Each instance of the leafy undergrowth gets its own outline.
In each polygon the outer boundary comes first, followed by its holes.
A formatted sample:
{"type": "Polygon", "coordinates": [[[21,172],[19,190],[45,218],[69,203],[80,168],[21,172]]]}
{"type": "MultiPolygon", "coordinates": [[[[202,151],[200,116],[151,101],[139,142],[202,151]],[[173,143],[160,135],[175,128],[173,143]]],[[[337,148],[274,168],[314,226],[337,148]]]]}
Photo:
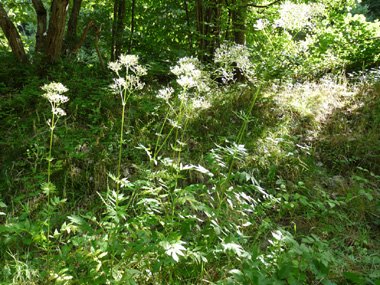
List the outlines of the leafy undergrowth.
{"type": "Polygon", "coordinates": [[[380,206],[379,202],[380,174],[380,101],[378,84],[348,81],[342,76],[322,79],[318,82],[292,82],[287,85],[265,82],[258,93],[258,87],[232,86],[214,89],[210,108],[188,113],[186,123],[177,129],[163,122],[170,109],[157,95],[158,86],[149,85],[138,95],[128,100],[122,148],[121,179],[117,178],[121,110],[118,97],[109,90],[110,79],[95,76],[90,79],[78,68],[53,80],[61,81],[68,87],[70,100],[66,108],[67,116],[62,118],[54,132],[51,177],[56,187],[49,202],[40,188],[47,175],[47,154],[49,135],[45,123],[50,115],[38,87],[48,82],[35,78],[18,91],[9,87],[2,97],[0,127],[3,134],[0,156],[1,170],[0,281],[6,284],[35,284],[55,282],[61,284],[380,284],[380,206]],[[171,130],[179,135],[169,137],[157,156],[154,152],[157,142],[162,143],[171,130]],[[249,106],[257,93],[258,97],[251,116],[246,116],[249,106]],[[248,127],[239,132],[245,121],[248,127]]]}

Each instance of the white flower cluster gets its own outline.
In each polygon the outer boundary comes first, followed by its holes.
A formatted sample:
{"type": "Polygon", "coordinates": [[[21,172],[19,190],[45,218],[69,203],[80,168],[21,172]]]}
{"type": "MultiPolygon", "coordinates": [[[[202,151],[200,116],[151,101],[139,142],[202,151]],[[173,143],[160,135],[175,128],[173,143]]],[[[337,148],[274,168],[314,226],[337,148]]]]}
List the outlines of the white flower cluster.
{"type": "Polygon", "coordinates": [[[41,87],[41,89],[48,93],[48,92],[52,92],[59,93],[59,94],[67,92],[68,90],[62,83],[56,82],[52,82],[48,84],[43,85],[45,86],[41,87]]]}
{"type": "Polygon", "coordinates": [[[66,113],[63,109],[59,108],[55,108],[57,109],[53,110],[53,113],[59,117],[67,115],[66,114],[66,113]]]}
{"type": "Polygon", "coordinates": [[[119,59],[115,62],[109,62],[108,67],[118,75],[118,78],[114,79],[114,83],[110,87],[120,92],[124,104],[123,95],[123,91],[127,90],[130,92],[137,89],[142,89],[144,85],[142,81],[141,83],[140,77],[147,74],[147,70],[143,66],[139,65],[138,60],[139,59],[137,55],[121,55],[119,59]],[[120,77],[119,73],[124,67],[126,72],[125,78],[120,77]]]}
{"type": "Polygon", "coordinates": [[[195,109],[207,109],[211,107],[211,106],[210,102],[209,102],[202,97],[197,97],[199,98],[195,98],[192,102],[192,107],[195,109]]]}
{"type": "Polygon", "coordinates": [[[316,20],[316,16],[324,14],[325,10],[325,6],[321,3],[301,4],[297,4],[287,1],[282,4],[279,12],[281,17],[274,22],[274,27],[280,27],[291,30],[300,30],[305,27],[313,28],[316,20]]]}
{"type": "Polygon", "coordinates": [[[174,89],[171,87],[166,87],[168,88],[160,89],[158,92],[157,98],[160,98],[164,100],[168,103],[170,98],[171,98],[173,93],[174,93],[174,89]]]}
{"type": "Polygon", "coordinates": [[[257,23],[254,25],[255,30],[263,30],[271,23],[266,19],[259,19],[255,22],[257,23]]]}
{"type": "Polygon", "coordinates": [[[209,79],[206,73],[201,71],[201,64],[199,60],[195,58],[191,57],[185,57],[180,59],[175,67],[171,68],[171,72],[178,77],[177,83],[183,87],[183,89],[187,90],[194,87],[200,92],[206,92],[210,89],[208,85],[209,79]]]}
{"type": "Polygon", "coordinates": [[[40,89],[44,90],[46,92],[42,96],[47,99],[50,103],[52,108],[52,113],[58,117],[65,116],[66,114],[63,109],[59,108],[60,105],[69,101],[68,97],[61,94],[62,93],[67,92],[68,90],[63,84],[55,82],[50,82],[52,83],[46,84],[40,89]]]}
{"type": "Polygon", "coordinates": [[[233,81],[234,77],[235,68],[238,68],[243,75],[249,80],[252,81],[254,78],[253,64],[250,60],[250,55],[248,50],[246,46],[241,45],[237,44],[231,45],[224,43],[215,51],[214,62],[220,64],[219,72],[224,82],[233,81]]]}

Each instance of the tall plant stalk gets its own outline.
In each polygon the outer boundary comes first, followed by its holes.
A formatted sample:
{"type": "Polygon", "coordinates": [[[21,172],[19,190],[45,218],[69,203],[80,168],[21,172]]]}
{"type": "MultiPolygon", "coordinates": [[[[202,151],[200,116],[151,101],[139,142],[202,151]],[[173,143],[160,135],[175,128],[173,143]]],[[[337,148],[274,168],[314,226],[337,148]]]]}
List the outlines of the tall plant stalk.
{"type": "Polygon", "coordinates": [[[59,107],[62,103],[66,103],[69,99],[65,96],[61,94],[68,91],[68,90],[65,86],[60,83],[53,82],[45,85],[41,88],[47,93],[43,93],[43,97],[49,101],[51,105],[52,115],[52,119],[48,121],[48,123],[50,130],[50,138],[48,160],[47,178],[47,182],[42,185],[43,192],[47,195],[47,231],[46,235],[47,255],[47,271],[50,272],[50,235],[49,237],[50,229],[50,221],[52,213],[51,208],[50,200],[51,194],[53,194],[55,190],[55,186],[50,182],[51,170],[51,161],[53,160],[52,156],[53,138],[54,130],[58,121],[61,116],[65,116],[67,114],[59,107]]]}
{"type": "Polygon", "coordinates": [[[108,63],[108,67],[117,74],[117,78],[114,79],[114,84],[111,85],[111,88],[115,90],[120,94],[122,103],[122,114],[119,146],[118,165],[116,181],[116,192],[117,196],[116,201],[116,208],[118,207],[121,175],[121,162],[122,158],[123,138],[124,131],[125,111],[127,102],[131,94],[136,90],[142,89],[144,85],[140,80],[140,77],[146,74],[146,69],[138,64],[138,56],[134,55],[121,55],[117,61],[108,63]],[[120,71],[125,72],[125,77],[120,75],[120,71]]]}

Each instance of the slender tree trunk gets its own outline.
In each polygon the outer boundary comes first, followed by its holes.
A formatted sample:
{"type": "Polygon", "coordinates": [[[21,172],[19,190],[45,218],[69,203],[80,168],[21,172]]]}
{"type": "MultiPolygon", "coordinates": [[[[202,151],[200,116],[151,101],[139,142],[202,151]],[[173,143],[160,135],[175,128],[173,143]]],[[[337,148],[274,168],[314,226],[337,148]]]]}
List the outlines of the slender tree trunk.
{"type": "Polygon", "coordinates": [[[11,47],[12,51],[14,55],[19,61],[24,63],[28,63],[28,61],[21,38],[16,28],[12,22],[9,18],[4,8],[2,3],[0,1],[0,26],[4,33],[11,47]]]}
{"type": "Polygon", "coordinates": [[[69,5],[69,0],[53,0],[51,7],[49,25],[47,36],[47,45],[46,49],[47,61],[51,63],[56,59],[60,58],[60,54],[62,50],[62,45],[64,36],[66,21],[67,13],[69,5]]]}
{"type": "Polygon", "coordinates": [[[66,34],[65,43],[65,52],[66,54],[70,54],[73,50],[76,43],[78,39],[77,32],[77,25],[82,2],[82,0],[73,0],[73,7],[72,7],[68,23],[68,26],[66,34]]]}
{"type": "Polygon", "coordinates": [[[232,18],[232,12],[230,6],[230,2],[229,4],[228,0],[225,0],[225,4],[228,9],[228,10],[227,27],[225,32],[225,36],[224,40],[227,41],[231,40],[230,39],[230,33],[232,18]]]}
{"type": "Polygon", "coordinates": [[[115,33],[116,38],[115,43],[115,57],[118,58],[120,57],[123,44],[123,38],[124,22],[126,6],[126,0],[120,0],[119,3],[117,19],[116,34],[115,33]]]}
{"type": "Polygon", "coordinates": [[[136,1],[134,0],[132,2],[131,20],[131,32],[129,44],[128,50],[128,54],[132,53],[131,52],[132,44],[133,40],[134,28],[135,9],[135,7],[136,1]]]}
{"type": "Polygon", "coordinates": [[[37,15],[37,27],[36,40],[35,49],[36,53],[45,52],[46,46],[46,38],[47,32],[46,34],[47,28],[47,12],[41,0],[32,0],[33,5],[37,15]]]}
{"type": "MultiPolygon", "coordinates": [[[[246,43],[246,26],[247,8],[248,0],[233,0],[233,4],[232,21],[233,28],[234,40],[236,44],[245,45],[246,43]]],[[[245,78],[238,68],[237,70],[236,68],[236,78],[237,82],[244,82],[245,78]]]]}
{"type": "Polygon", "coordinates": [[[234,26],[234,40],[236,44],[246,45],[246,28],[247,8],[248,0],[238,0],[234,10],[233,24],[234,26]]]}
{"type": "Polygon", "coordinates": [[[118,4],[119,0],[114,0],[114,5],[113,18],[112,27],[111,44],[111,61],[114,61],[115,59],[115,38],[116,28],[118,9],[118,4]]]}
{"type": "Polygon", "coordinates": [[[189,49],[191,53],[192,51],[192,36],[191,29],[190,18],[189,13],[187,0],[184,0],[184,4],[186,15],[186,19],[188,28],[189,49]]]}

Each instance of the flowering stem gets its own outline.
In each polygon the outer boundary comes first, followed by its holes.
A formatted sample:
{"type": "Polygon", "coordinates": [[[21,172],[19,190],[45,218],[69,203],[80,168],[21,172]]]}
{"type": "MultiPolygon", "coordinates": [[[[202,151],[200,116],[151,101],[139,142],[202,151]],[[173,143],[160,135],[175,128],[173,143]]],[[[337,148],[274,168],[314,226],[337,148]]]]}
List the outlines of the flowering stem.
{"type": "MultiPolygon", "coordinates": [[[[181,100],[181,106],[180,104],[179,114],[177,122],[179,122],[182,117],[182,114],[184,114],[183,110],[184,100],[181,100]]],[[[175,137],[174,146],[173,161],[175,157],[175,151],[177,143],[178,133],[178,128],[177,128],[175,137]]],[[[183,91],[183,96],[186,92],[186,88],[184,88],[183,91]]]]}
{"type": "MultiPolygon", "coordinates": [[[[162,144],[159,148],[157,152],[155,152],[154,157],[154,159],[161,150],[166,143],[166,142],[170,136],[175,127],[176,126],[173,126],[165,138],[162,144]]],[[[177,118],[177,122],[179,122],[181,119],[184,113],[182,110],[182,105],[183,105],[181,102],[180,110],[179,114],[177,118]]]]}
{"type": "MultiPolygon", "coordinates": [[[[49,188],[48,194],[47,196],[48,200],[47,206],[48,206],[47,228],[47,233],[46,237],[47,243],[47,267],[48,273],[49,275],[50,269],[50,236],[49,238],[50,228],[51,209],[50,204],[50,192],[51,192],[49,188]]],[[[55,124],[55,115],[53,111],[52,118],[50,129],[51,129],[50,136],[49,156],[48,157],[48,179],[47,177],[48,182],[47,182],[50,189],[50,176],[51,169],[52,151],[53,135],[55,124]]]]}
{"type": "MultiPolygon", "coordinates": [[[[153,163],[155,162],[156,157],[158,153],[157,150],[159,142],[160,137],[162,133],[164,127],[166,123],[169,113],[168,111],[165,117],[164,121],[162,125],[158,136],[157,139],[154,152],[153,158],[151,163],[153,163]]],[[[152,164],[150,165],[153,166],[152,164]]]]}
{"type": "Polygon", "coordinates": [[[122,117],[120,135],[119,154],[118,166],[117,179],[117,192],[116,190],[117,196],[116,203],[116,207],[118,207],[118,202],[120,183],[120,179],[121,161],[122,153],[123,137],[124,129],[125,113],[125,109],[126,103],[128,100],[130,96],[131,92],[128,92],[128,96],[126,96],[127,91],[125,89],[124,91],[124,96],[122,104],[123,108],[122,109],[122,117]]]}
{"type": "Polygon", "coordinates": [[[50,136],[50,145],[49,149],[48,164],[48,176],[47,181],[48,179],[48,185],[50,182],[50,175],[51,161],[52,145],[53,138],[53,134],[55,122],[54,123],[55,117],[53,112],[52,119],[50,127],[51,131],[50,136]]]}

